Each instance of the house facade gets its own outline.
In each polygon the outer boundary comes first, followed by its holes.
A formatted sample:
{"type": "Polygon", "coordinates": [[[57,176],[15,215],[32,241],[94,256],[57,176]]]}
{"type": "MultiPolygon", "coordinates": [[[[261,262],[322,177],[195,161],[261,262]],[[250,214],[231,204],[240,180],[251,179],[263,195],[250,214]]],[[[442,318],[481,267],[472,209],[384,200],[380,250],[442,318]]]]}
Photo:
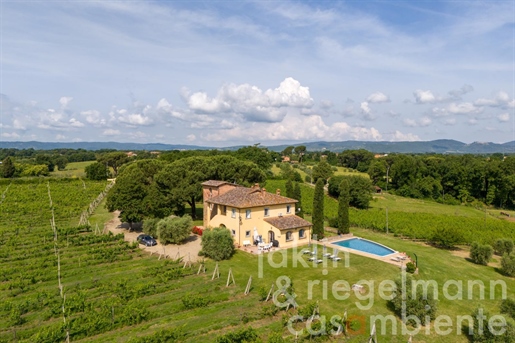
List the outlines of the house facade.
{"type": "Polygon", "coordinates": [[[209,180],[203,183],[204,221],[204,227],[225,227],[230,230],[236,244],[240,245],[251,244],[258,240],[264,243],[271,243],[276,241],[282,249],[308,243],[311,236],[311,223],[295,215],[295,206],[298,201],[281,195],[279,190],[271,194],[257,184],[250,188],[224,181],[209,180]]]}

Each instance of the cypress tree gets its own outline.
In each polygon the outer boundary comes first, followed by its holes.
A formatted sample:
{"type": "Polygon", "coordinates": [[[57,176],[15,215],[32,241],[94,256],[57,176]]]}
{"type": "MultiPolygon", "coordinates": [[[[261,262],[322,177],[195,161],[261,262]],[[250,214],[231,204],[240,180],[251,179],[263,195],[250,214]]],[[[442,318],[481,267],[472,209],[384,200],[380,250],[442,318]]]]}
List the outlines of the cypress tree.
{"type": "Polygon", "coordinates": [[[318,239],[324,238],[324,180],[321,178],[319,178],[316,183],[315,187],[313,203],[312,223],[313,225],[312,233],[317,236],[315,237],[318,239]]]}
{"type": "Polygon", "coordinates": [[[11,157],[7,156],[2,162],[2,176],[5,178],[10,178],[14,176],[15,172],[15,167],[11,157]]]}
{"type": "Polygon", "coordinates": [[[345,178],[340,184],[339,188],[340,192],[338,200],[338,233],[344,234],[348,234],[350,231],[349,208],[349,202],[350,198],[349,191],[349,183],[345,178]]]}
{"type": "Polygon", "coordinates": [[[296,212],[297,216],[304,218],[302,202],[302,198],[301,191],[299,183],[295,183],[294,190],[294,194],[293,198],[297,200],[298,200],[298,202],[296,208],[297,211],[296,212]]]}
{"type": "Polygon", "coordinates": [[[294,196],[294,191],[292,182],[290,178],[288,178],[288,179],[285,186],[286,188],[286,197],[293,198],[294,196]]]}

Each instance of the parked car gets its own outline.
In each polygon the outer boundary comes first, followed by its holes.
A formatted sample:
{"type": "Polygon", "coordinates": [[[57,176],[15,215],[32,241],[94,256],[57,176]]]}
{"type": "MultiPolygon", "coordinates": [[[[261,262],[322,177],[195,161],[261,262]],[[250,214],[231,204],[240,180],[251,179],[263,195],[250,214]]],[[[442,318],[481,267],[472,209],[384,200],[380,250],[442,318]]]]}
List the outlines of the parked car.
{"type": "Polygon", "coordinates": [[[137,241],[141,244],[145,245],[146,246],[153,246],[157,245],[157,241],[151,236],[146,234],[142,234],[137,237],[137,241]]]}

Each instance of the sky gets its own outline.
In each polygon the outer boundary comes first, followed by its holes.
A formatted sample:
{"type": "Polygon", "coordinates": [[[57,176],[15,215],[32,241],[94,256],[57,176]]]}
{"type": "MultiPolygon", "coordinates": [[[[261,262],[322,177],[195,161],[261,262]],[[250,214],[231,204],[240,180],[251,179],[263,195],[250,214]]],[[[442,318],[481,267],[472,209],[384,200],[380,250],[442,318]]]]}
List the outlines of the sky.
{"type": "Polygon", "coordinates": [[[264,145],[293,144],[316,141],[425,141],[439,139],[453,139],[468,143],[479,141],[501,143],[515,140],[515,0],[485,1],[395,1],[235,1],[50,1],[0,0],[0,141],[76,142],[80,141],[184,144],[217,147],[260,144],[264,145]]]}

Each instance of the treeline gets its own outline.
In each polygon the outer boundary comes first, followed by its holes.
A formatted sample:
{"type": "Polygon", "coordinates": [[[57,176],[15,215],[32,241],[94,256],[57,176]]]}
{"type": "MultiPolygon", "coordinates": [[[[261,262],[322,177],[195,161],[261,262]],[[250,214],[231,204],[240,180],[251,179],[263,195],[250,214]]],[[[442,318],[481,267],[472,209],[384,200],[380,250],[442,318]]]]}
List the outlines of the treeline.
{"type": "Polygon", "coordinates": [[[406,154],[391,154],[377,155],[365,150],[350,150],[339,153],[326,151],[322,152],[306,152],[303,157],[305,163],[319,160],[318,165],[340,166],[368,173],[373,184],[389,192],[405,197],[431,199],[446,204],[480,204],[492,205],[496,207],[515,209],[515,156],[505,156],[499,153],[486,156],[482,155],[406,154]]]}

